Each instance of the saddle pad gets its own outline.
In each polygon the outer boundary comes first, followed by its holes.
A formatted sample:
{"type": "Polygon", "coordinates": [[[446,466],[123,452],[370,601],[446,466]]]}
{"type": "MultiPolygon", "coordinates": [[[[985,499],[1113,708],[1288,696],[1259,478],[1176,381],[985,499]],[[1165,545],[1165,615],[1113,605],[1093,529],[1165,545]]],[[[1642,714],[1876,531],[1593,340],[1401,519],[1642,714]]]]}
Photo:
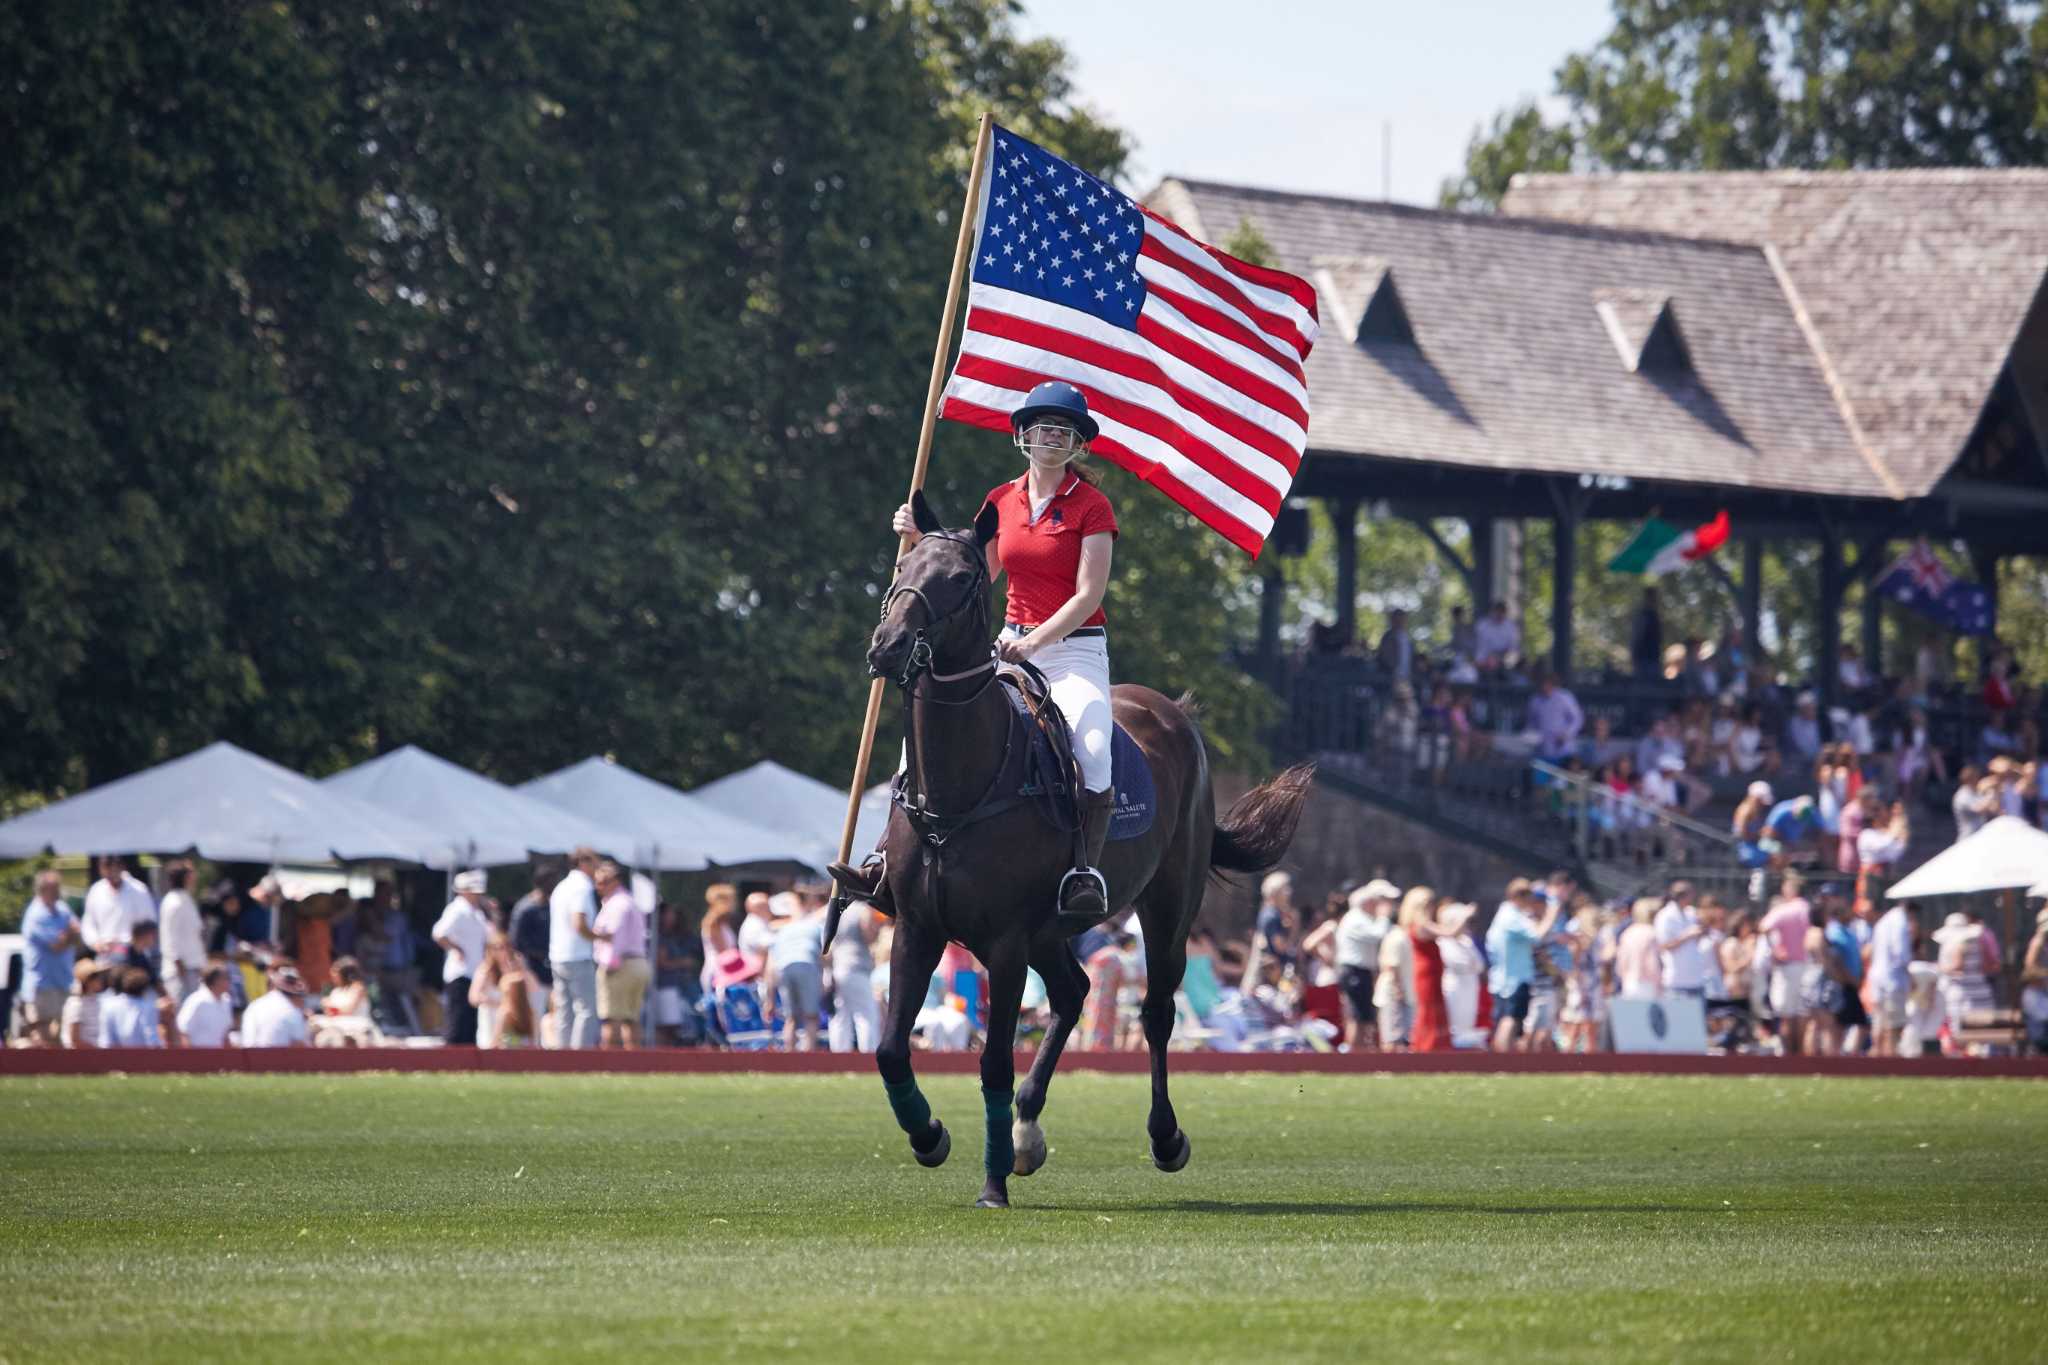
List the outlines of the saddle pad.
{"type": "Polygon", "coordinates": [[[1138,837],[1148,832],[1154,823],[1157,802],[1153,776],[1145,753],[1121,726],[1113,726],[1112,761],[1112,784],[1116,800],[1107,838],[1112,842],[1138,837]]]}

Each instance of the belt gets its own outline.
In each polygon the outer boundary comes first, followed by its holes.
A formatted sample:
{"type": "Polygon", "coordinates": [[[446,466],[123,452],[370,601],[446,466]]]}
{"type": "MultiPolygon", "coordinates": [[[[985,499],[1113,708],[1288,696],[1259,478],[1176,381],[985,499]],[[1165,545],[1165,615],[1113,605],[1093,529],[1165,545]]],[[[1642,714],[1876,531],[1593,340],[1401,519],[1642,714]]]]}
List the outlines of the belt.
{"type": "MultiPolygon", "coordinates": [[[[1106,637],[1106,628],[1102,626],[1085,626],[1070,630],[1064,638],[1099,638],[1106,637]]],[[[1015,623],[1006,623],[1004,633],[1022,637],[1042,627],[1015,623]]]]}

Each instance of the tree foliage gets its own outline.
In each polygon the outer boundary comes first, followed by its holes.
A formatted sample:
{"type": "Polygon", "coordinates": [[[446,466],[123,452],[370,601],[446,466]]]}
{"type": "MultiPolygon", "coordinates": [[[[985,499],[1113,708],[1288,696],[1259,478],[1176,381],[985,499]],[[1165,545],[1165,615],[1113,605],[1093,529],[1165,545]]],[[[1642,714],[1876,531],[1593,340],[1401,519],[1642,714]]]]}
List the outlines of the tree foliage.
{"type": "Polygon", "coordinates": [[[2022,0],[1616,0],[1613,30],[1591,50],[1569,56],[1556,74],[1556,93],[1567,105],[1562,120],[1550,124],[1532,104],[1519,106],[1473,137],[1464,175],[1445,184],[1446,207],[1483,208],[1497,205],[1514,173],[1575,168],[1616,170],[1720,170],[2032,165],[2048,160],[2048,9],[2022,0]]]}
{"type": "MultiPolygon", "coordinates": [[[[765,755],[829,776],[848,766],[866,684],[860,661],[893,544],[885,526],[911,465],[976,116],[981,108],[1101,175],[1121,174],[1129,144],[1073,100],[1062,49],[1016,35],[1008,0],[704,0],[685,6],[419,0],[224,7],[193,0],[113,0],[86,8],[0,4],[0,119],[12,157],[0,237],[12,269],[0,340],[0,789],[58,791],[105,779],[222,736],[315,772],[409,741],[512,779],[600,751],[686,784],[765,755]]],[[[1215,695],[1218,740],[1242,747],[1257,721],[1222,657],[1229,637],[1210,576],[1221,559],[1164,499],[1133,487],[1121,500],[1118,673],[1215,695]]],[[[948,428],[933,466],[935,496],[964,517],[1015,458],[1002,443],[948,428]]]]}

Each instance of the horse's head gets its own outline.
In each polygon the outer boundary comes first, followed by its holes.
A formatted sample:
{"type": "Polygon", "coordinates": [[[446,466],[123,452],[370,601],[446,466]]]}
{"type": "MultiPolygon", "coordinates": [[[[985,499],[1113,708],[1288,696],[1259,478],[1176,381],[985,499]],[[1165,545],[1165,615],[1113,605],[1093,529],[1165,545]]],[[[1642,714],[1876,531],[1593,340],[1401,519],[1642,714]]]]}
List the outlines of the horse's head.
{"type": "Polygon", "coordinates": [[[898,562],[895,580],[884,600],[882,618],[874,633],[867,659],[872,676],[889,677],[906,686],[936,661],[951,665],[986,652],[991,635],[988,607],[989,582],[985,547],[997,532],[997,514],[993,506],[984,506],[971,529],[946,531],[920,491],[910,501],[921,540],[898,562]]]}

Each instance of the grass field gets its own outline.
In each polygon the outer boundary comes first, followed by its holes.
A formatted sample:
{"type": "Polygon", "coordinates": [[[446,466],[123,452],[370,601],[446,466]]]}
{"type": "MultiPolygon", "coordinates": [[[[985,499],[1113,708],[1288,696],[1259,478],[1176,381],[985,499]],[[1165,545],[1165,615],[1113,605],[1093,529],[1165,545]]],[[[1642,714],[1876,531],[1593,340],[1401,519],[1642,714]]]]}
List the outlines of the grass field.
{"type": "Polygon", "coordinates": [[[966,1077],[924,1083],[957,1141],[943,1170],[916,1168],[872,1077],[250,1076],[0,1080],[0,1360],[560,1360],[581,1357],[838,1361],[1471,1359],[2016,1360],[2048,1357],[2048,1086],[2036,1082],[1594,1077],[1185,1076],[1175,1096],[1195,1153],[1185,1173],[1157,1174],[1145,1158],[1142,1077],[1062,1076],[1045,1116],[1053,1154],[1043,1173],[1012,1183],[1013,1211],[979,1212],[979,1101],[966,1077]]]}

